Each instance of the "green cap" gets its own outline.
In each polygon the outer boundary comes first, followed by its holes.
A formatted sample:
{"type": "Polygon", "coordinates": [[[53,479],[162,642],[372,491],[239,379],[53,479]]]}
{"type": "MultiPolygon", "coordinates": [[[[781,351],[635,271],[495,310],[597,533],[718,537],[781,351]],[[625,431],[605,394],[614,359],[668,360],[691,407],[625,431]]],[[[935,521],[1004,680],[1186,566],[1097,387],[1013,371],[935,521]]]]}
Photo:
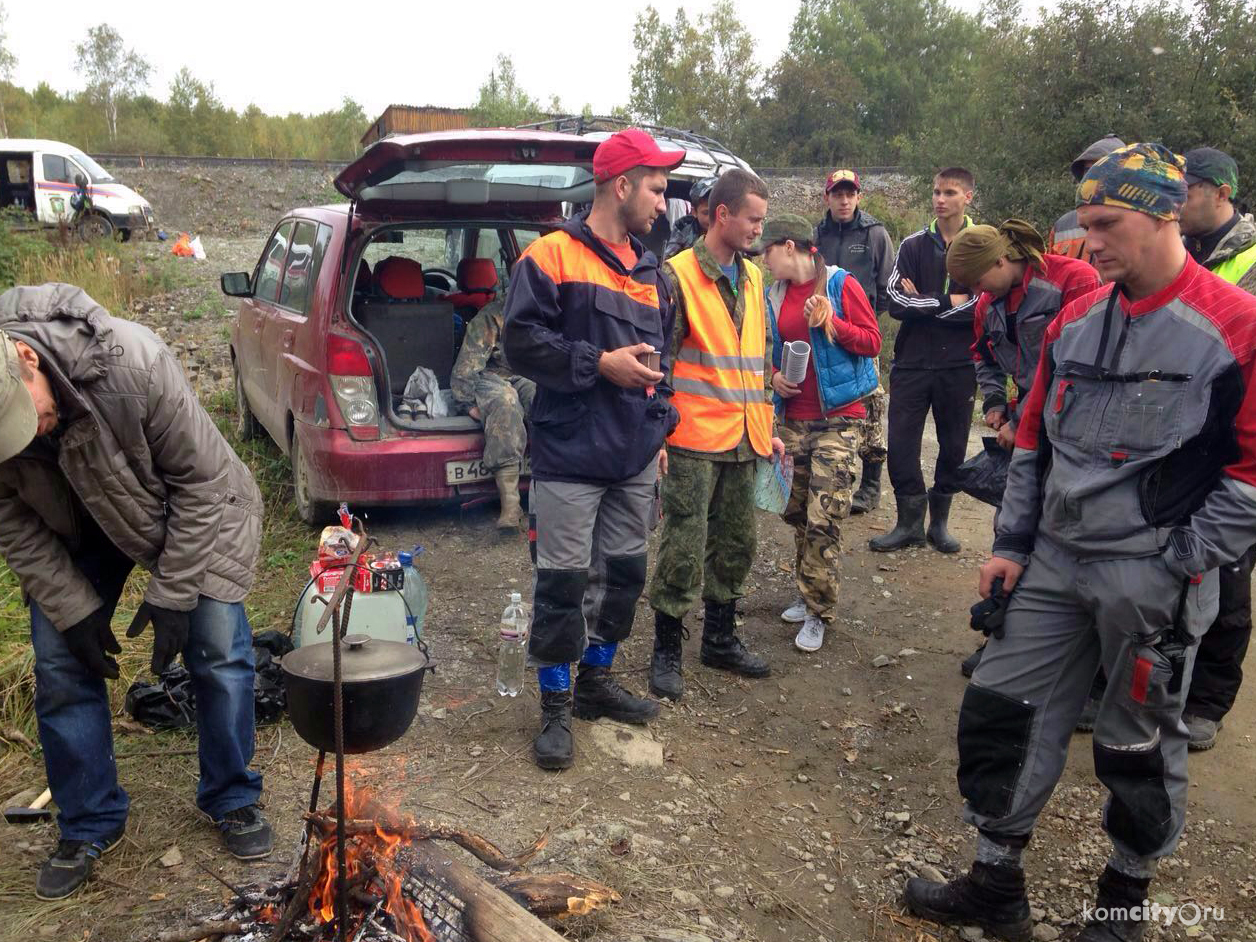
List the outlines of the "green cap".
{"type": "Polygon", "coordinates": [[[813,243],[815,226],[805,218],[796,214],[780,214],[769,219],[765,224],[759,239],[750,250],[751,254],[762,254],[768,246],[789,240],[798,243],[813,243]]]}
{"type": "Polygon", "coordinates": [[[1200,147],[1185,153],[1186,167],[1186,179],[1189,184],[1207,182],[1219,187],[1226,184],[1231,187],[1230,198],[1236,198],[1238,191],[1238,173],[1236,161],[1225,153],[1217,149],[1209,147],[1200,147]]]}
{"type": "Polygon", "coordinates": [[[0,332],[0,464],[24,450],[35,437],[38,427],[38,418],[34,401],[21,376],[17,348],[5,333],[0,332]]]}

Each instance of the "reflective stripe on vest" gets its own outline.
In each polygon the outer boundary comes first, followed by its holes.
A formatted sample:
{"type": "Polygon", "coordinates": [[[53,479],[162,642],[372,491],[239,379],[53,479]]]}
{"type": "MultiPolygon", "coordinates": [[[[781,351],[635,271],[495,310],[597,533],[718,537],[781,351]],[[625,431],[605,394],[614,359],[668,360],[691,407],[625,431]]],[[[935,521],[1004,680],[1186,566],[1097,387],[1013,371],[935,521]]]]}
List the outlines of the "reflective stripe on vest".
{"type": "Polygon", "coordinates": [[[1210,270],[1215,274],[1231,284],[1237,285],[1250,268],[1256,265],[1256,243],[1243,251],[1233,256],[1210,270]]]}
{"type": "Polygon", "coordinates": [[[680,415],[680,423],[668,438],[668,444],[696,452],[719,453],[734,449],[746,434],[755,453],[765,457],[771,452],[772,408],[765,389],[766,319],[762,278],[756,266],[745,264],[749,282],[740,288],[746,295],[741,337],[737,333],[716,283],[703,272],[692,248],[669,259],[684,297],[689,331],[680,346],[673,365],[673,402],[680,415]]]}

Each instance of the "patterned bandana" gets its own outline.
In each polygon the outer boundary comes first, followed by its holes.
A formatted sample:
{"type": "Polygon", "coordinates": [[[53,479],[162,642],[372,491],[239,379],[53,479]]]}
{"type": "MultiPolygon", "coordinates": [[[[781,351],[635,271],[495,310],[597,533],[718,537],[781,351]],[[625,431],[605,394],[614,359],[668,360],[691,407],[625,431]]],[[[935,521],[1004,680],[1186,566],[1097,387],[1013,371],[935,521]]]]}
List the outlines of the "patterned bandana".
{"type": "Polygon", "coordinates": [[[1135,143],[1116,150],[1097,161],[1086,173],[1077,187],[1077,205],[1109,205],[1137,211],[1160,219],[1177,220],[1187,197],[1184,158],[1158,143],[1135,143]]]}

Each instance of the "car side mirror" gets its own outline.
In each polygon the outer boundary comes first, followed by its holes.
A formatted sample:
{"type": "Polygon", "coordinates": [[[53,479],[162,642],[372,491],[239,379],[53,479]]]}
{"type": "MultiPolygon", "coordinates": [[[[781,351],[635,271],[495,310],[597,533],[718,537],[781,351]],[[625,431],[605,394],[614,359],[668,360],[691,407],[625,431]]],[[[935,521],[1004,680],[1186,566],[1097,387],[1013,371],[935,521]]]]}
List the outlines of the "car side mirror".
{"type": "Polygon", "coordinates": [[[221,289],[226,296],[247,298],[252,296],[251,277],[248,272],[230,272],[221,274],[220,279],[221,289]]]}

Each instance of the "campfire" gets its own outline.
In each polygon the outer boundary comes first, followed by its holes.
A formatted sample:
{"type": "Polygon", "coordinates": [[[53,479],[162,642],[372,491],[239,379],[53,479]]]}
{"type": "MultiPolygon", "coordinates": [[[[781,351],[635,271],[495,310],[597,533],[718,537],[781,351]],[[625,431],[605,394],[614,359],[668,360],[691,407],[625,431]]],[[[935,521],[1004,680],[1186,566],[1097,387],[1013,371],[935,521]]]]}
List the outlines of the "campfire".
{"type": "MultiPolygon", "coordinates": [[[[345,938],[356,942],[556,942],[560,937],[537,917],[559,918],[590,914],[621,898],[611,887],[567,873],[535,874],[520,871],[546,844],[546,834],[518,854],[508,855],[482,835],[453,825],[405,817],[362,781],[371,777],[370,768],[347,768],[345,814],[346,901],[345,938]],[[495,873],[487,880],[432,845],[435,840],[456,844],[495,873]]],[[[160,942],[181,942],[209,937],[228,942],[330,942],[338,937],[336,815],[334,806],[306,816],[309,843],[300,847],[291,873],[269,884],[244,888],[231,886],[234,896],[229,906],[198,926],[161,934],[160,942]]]]}

